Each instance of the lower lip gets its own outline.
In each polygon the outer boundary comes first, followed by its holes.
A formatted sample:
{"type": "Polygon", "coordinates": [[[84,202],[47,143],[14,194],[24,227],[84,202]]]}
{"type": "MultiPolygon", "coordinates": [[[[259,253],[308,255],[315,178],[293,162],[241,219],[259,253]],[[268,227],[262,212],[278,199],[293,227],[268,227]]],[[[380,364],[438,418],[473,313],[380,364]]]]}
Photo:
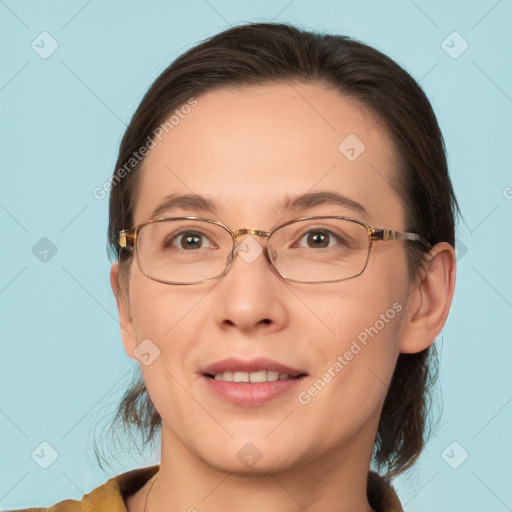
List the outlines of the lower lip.
{"type": "Polygon", "coordinates": [[[259,383],[239,383],[217,380],[203,376],[209,389],[218,396],[232,404],[249,407],[260,406],[277,397],[290,392],[304,379],[304,376],[293,379],[281,380],[259,383]]]}

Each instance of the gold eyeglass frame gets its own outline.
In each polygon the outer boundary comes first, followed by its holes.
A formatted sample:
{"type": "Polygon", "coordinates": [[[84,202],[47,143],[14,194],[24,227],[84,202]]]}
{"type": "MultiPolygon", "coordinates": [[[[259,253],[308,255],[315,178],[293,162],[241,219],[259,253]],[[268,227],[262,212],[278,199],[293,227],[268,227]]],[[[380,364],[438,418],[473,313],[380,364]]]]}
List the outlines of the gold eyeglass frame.
{"type": "Polygon", "coordinates": [[[210,281],[219,279],[225,275],[231,267],[234,260],[238,245],[236,243],[237,238],[243,235],[248,234],[267,238],[267,245],[266,250],[267,258],[280,276],[286,280],[293,282],[309,284],[322,284],[342,281],[355,278],[362,274],[367,266],[371,249],[374,242],[381,241],[403,240],[419,242],[426,248],[431,248],[431,244],[421,236],[415,233],[383,228],[374,228],[364,221],[344,216],[315,216],[303,217],[291,220],[277,226],[269,232],[251,228],[233,230],[219,221],[200,217],[186,216],[188,217],[169,217],[154,219],[140,224],[130,229],[124,229],[119,232],[118,244],[121,249],[131,249],[135,252],[138,266],[142,273],[150,279],[164,284],[183,285],[199,284],[210,281]],[[363,269],[356,275],[346,278],[324,281],[302,281],[286,277],[278,270],[268,249],[270,237],[281,228],[300,221],[318,219],[338,219],[353,222],[362,226],[366,229],[369,239],[369,243],[366,260],[363,269]],[[137,253],[137,247],[138,233],[147,225],[173,220],[199,220],[220,226],[232,236],[233,247],[229,256],[229,260],[223,272],[214,277],[189,283],[167,281],[154,278],[147,273],[141,266],[137,253]]]}

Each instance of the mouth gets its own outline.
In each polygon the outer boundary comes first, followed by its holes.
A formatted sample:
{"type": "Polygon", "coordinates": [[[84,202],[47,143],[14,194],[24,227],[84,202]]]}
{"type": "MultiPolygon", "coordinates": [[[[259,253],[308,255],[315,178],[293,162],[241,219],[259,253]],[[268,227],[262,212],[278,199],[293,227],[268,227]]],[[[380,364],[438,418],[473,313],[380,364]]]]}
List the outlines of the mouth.
{"type": "Polygon", "coordinates": [[[228,358],[209,365],[200,372],[207,377],[216,380],[239,383],[255,383],[274,382],[280,380],[293,380],[308,374],[304,371],[297,368],[293,368],[267,358],[259,358],[251,360],[243,360],[235,358],[228,358]]]}
{"type": "Polygon", "coordinates": [[[239,383],[255,383],[274,382],[280,380],[288,380],[297,379],[306,375],[306,374],[291,375],[291,374],[284,372],[280,372],[276,370],[260,370],[252,372],[240,371],[228,371],[216,373],[215,375],[211,374],[205,374],[206,377],[216,380],[239,383]]]}
{"type": "Polygon", "coordinates": [[[269,359],[263,358],[247,361],[232,358],[217,362],[203,369],[201,373],[209,390],[217,396],[235,405],[248,407],[259,406],[277,397],[291,392],[308,374],[303,370],[290,367],[269,359]]]}

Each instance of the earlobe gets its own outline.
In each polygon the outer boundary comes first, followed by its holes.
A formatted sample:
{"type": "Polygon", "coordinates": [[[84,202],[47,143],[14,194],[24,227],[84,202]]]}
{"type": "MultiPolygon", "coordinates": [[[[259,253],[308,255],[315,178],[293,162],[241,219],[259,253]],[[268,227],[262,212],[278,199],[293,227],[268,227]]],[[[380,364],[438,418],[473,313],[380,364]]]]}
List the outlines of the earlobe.
{"type": "Polygon", "coordinates": [[[445,241],[434,246],[430,253],[428,261],[410,297],[406,321],[400,346],[400,353],[417,353],[429,347],[440,333],[447,319],[454,293],[456,270],[456,261],[454,248],[445,241]]]}
{"type": "Polygon", "coordinates": [[[119,270],[119,264],[117,261],[112,264],[110,272],[110,279],[111,285],[116,301],[119,316],[119,320],[121,331],[121,336],[125,350],[129,357],[136,359],[133,353],[136,346],[136,337],[131,316],[128,293],[127,289],[124,289],[120,281],[119,270]]]}

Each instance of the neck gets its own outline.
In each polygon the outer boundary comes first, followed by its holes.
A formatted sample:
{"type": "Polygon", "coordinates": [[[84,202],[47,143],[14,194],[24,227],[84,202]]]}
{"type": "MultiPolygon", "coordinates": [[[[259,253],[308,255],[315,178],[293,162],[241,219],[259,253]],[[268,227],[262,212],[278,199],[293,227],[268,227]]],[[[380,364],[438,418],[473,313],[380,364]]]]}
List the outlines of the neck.
{"type": "Polygon", "coordinates": [[[332,510],[339,512],[371,512],[366,495],[367,479],[371,453],[362,454],[360,449],[322,455],[316,460],[309,460],[292,468],[277,471],[265,470],[258,474],[242,474],[235,471],[224,471],[207,464],[190,452],[168,431],[162,429],[162,449],[160,469],[155,480],[147,483],[145,495],[148,499],[145,512],[179,510],[209,512],[233,512],[241,509],[253,512],[296,512],[306,510],[313,512],[332,510]]]}

